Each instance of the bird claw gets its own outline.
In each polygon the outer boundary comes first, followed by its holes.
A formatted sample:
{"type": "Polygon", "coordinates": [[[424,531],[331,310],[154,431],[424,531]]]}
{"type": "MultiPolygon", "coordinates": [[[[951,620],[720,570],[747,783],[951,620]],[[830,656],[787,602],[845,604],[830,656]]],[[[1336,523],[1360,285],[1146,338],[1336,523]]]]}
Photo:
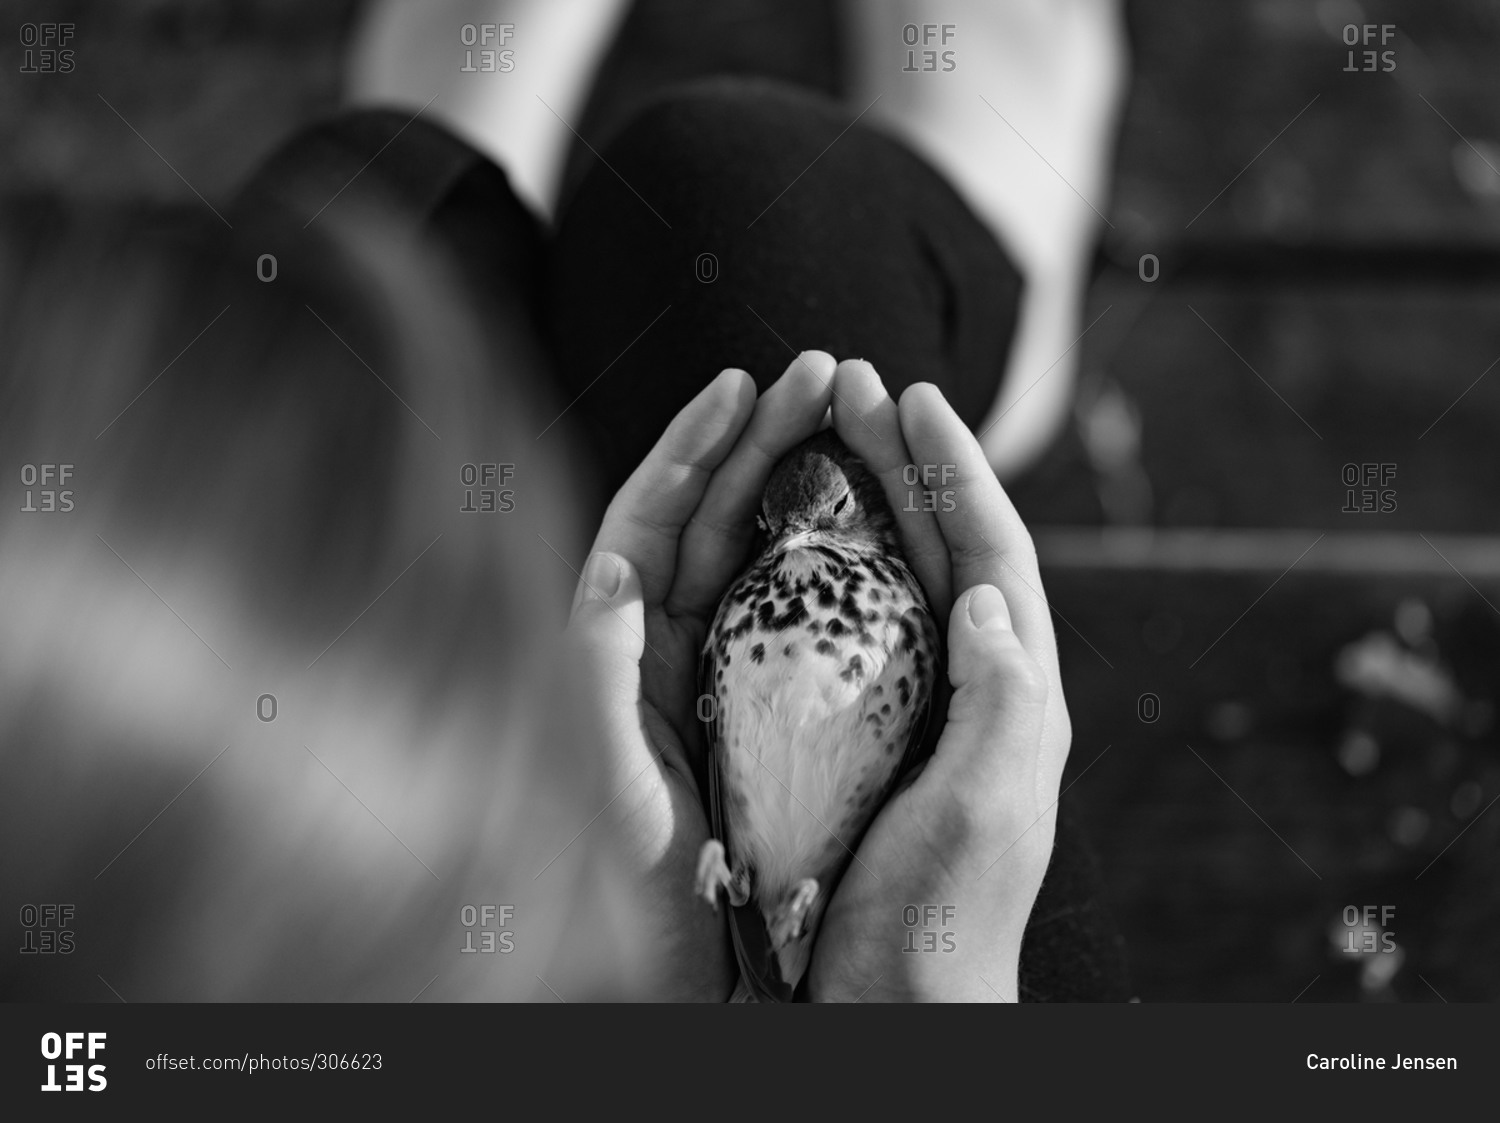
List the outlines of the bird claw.
{"type": "Polygon", "coordinates": [[[807,878],[797,883],[776,916],[770,932],[773,946],[779,948],[803,935],[807,929],[807,921],[818,898],[819,886],[815,879],[807,878]]]}
{"type": "Polygon", "coordinates": [[[700,850],[695,879],[695,894],[702,897],[717,911],[719,889],[725,889],[730,904],[736,908],[745,904],[749,901],[749,872],[743,868],[734,872],[729,869],[723,844],[718,840],[708,840],[700,850]]]}

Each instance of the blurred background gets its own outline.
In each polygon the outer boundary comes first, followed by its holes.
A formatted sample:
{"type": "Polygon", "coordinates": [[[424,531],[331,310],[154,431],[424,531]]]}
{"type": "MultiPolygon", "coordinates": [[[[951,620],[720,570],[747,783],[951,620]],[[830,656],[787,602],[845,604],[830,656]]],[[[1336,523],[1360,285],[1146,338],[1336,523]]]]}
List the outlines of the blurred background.
{"type": "MultiPolygon", "coordinates": [[[[1076,735],[1066,791],[1096,843],[1141,1000],[1495,1001],[1500,991],[1500,736],[1494,716],[1500,677],[1500,371],[1500,3],[1483,0],[1225,0],[1128,3],[1132,69],[1105,236],[1085,311],[1079,395],[1066,434],[1010,491],[1035,533],[1054,610],[1076,735]],[[1345,28],[1369,25],[1375,39],[1350,45],[1345,28]]],[[[20,73],[14,31],[0,79],[0,237],[4,301],[17,300],[50,226],[86,215],[136,214],[217,205],[290,132],[338,107],[359,0],[62,0],[4,5],[9,29],[33,19],[76,23],[71,74],[20,73]]],[[[24,490],[7,464],[7,503],[24,490]]]]}

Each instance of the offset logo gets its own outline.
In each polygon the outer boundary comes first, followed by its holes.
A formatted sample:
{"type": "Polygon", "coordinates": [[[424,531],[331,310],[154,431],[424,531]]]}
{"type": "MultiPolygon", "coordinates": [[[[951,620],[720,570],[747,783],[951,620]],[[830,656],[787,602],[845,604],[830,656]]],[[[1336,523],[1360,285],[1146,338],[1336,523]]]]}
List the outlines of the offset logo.
{"type": "Polygon", "coordinates": [[[465,489],[465,501],[459,509],[461,513],[509,513],[515,509],[515,490],[507,486],[515,475],[515,464],[485,463],[480,464],[466,463],[462,466],[460,477],[465,489]],[[476,490],[477,485],[478,504],[475,503],[476,490]]]}
{"type": "Polygon", "coordinates": [[[23,49],[20,72],[28,74],[70,74],[75,70],[74,50],[62,48],[74,38],[76,26],[72,23],[25,23],[20,26],[19,36],[23,49]]]}
{"type": "Polygon", "coordinates": [[[465,904],[461,910],[461,923],[464,929],[464,945],[458,950],[462,953],[472,953],[507,954],[514,950],[514,933],[508,927],[515,911],[514,905],[481,904],[477,907],[473,904],[465,904]],[[480,930],[478,944],[474,940],[476,927],[480,930]]]}
{"type": "Polygon", "coordinates": [[[945,487],[957,476],[957,466],[953,464],[925,464],[919,467],[913,464],[906,464],[902,470],[902,481],[909,489],[903,510],[907,512],[952,512],[956,507],[956,492],[945,487]],[[934,489],[937,484],[943,485],[943,491],[934,489]]]}
{"type": "Polygon", "coordinates": [[[47,1080],[39,1088],[45,1092],[58,1092],[103,1091],[107,1088],[106,1066],[102,1063],[85,1066],[83,1058],[93,1062],[106,1047],[107,1034],[103,1032],[68,1032],[61,1034],[49,1032],[42,1035],[40,1045],[42,1057],[49,1062],[46,1066],[47,1080]],[[58,1068],[62,1070],[64,1083],[58,1083],[58,1068]],[[58,1059],[74,1063],[57,1064],[58,1059]]]}
{"type": "Polygon", "coordinates": [[[20,919],[22,930],[22,942],[19,949],[20,954],[71,954],[75,948],[75,933],[71,926],[76,909],[73,904],[22,904],[20,919]]]}
{"type": "Polygon", "coordinates": [[[20,509],[22,513],[49,512],[70,512],[74,509],[73,489],[63,489],[73,474],[74,464],[24,464],[21,469],[21,481],[25,489],[25,502],[20,509]],[[40,490],[32,490],[40,484],[40,490]]]}
{"type": "Polygon", "coordinates": [[[1380,462],[1376,463],[1350,463],[1343,466],[1341,477],[1346,489],[1346,501],[1340,513],[1350,514],[1367,513],[1390,513],[1397,509],[1395,489],[1390,486],[1395,478],[1397,467],[1396,463],[1380,462]]]}
{"type": "Polygon", "coordinates": [[[491,23],[477,24],[467,23],[460,30],[460,40],[465,47],[471,48],[477,45],[483,49],[478,50],[479,64],[475,65],[475,50],[464,50],[464,64],[458,69],[465,73],[509,73],[515,69],[514,49],[498,49],[487,45],[493,43],[502,48],[514,35],[516,25],[491,23]]]}
{"type": "Polygon", "coordinates": [[[956,69],[956,55],[954,50],[940,50],[932,44],[944,47],[956,36],[956,24],[907,24],[902,29],[902,42],[908,48],[902,73],[933,72],[950,72],[956,69]],[[916,50],[919,45],[925,49],[916,50]]]}

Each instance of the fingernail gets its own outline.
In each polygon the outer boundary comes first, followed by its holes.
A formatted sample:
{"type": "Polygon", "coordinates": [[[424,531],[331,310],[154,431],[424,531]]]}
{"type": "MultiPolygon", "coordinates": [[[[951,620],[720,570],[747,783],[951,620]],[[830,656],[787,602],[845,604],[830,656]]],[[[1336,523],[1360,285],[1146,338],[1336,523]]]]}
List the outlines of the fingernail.
{"type": "Polygon", "coordinates": [[[584,599],[596,599],[607,600],[613,597],[618,590],[621,582],[622,572],[619,560],[613,555],[602,551],[591,555],[587,562],[583,575],[584,589],[584,599]]]}
{"type": "Polygon", "coordinates": [[[1005,599],[998,589],[989,585],[982,585],[977,587],[971,595],[968,604],[968,612],[971,621],[976,628],[983,629],[987,628],[1009,630],[1011,626],[1010,616],[1005,599]]]}

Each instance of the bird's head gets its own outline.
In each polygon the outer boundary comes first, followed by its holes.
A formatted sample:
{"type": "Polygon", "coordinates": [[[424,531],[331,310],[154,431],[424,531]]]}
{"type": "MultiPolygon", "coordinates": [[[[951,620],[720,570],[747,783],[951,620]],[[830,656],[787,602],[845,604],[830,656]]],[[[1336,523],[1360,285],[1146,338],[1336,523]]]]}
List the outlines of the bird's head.
{"type": "Polygon", "coordinates": [[[763,495],[763,524],[773,543],[820,532],[834,538],[862,540],[889,550],[897,546],[896,523],[880,483],[859,458],[852,453],[832,429],[825,429],[797,446],[776,464],[763,495]]]}

